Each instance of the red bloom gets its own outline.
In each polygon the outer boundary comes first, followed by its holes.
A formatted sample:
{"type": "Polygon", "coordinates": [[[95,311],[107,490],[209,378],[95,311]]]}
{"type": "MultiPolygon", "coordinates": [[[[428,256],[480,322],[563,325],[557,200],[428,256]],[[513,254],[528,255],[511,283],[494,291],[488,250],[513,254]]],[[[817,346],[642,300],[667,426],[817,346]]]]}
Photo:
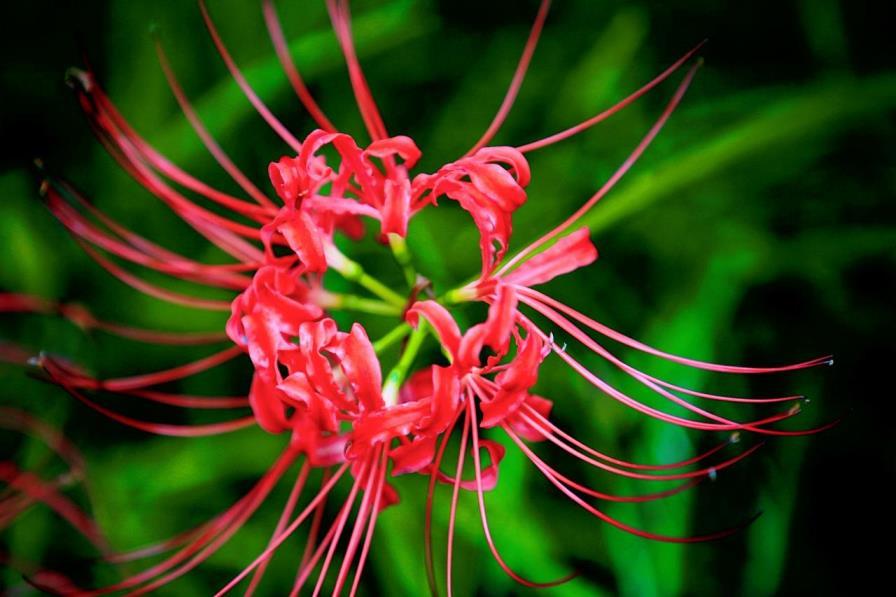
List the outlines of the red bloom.
{"type": "MultiPolygon", "coordinates": [[[[272,3],[265,0],[264,15],[276,51],[294,90],[320,127],[300,142],[258,98],[229,54],[203,2],[201,12],[225,65],[258,113],[293,151],[269,165],[268,172],[279,206],[244,175],[203,127],[158,45],[159,58],[176,99],[210,153],[246,194],[246,199],[216,190],[170,162],[130,126],[88,72],[72,71],[70,81],[97,137],[131,176],[233,260],[210,265],[170,251],[129,230],[96,209],[67,183],[48,177],[41,187],[49,209],[102,268],[141,292],[187,307],[231,312],[225,331],[189,336],[124,326],[99,319],[83,308],[20,295],[0,295],[0,311],[60,314],[87,330],[96,329],[139,341],[164,344],[210,344],[228,338],[234,345],[199,360],[152,373],[97,380],[70,361],[44,354],[32,362],[82,403],[120,423],[151,433],[180,436],[219,434],[252,426],[287,437],[281,455],[245,496],[212,520],[152,547],[105,557],[116,563],[172,551],[163,561],[86,595],[126,590],[139,595],[166,585],[204,561],[240,529],[292,467],[300,462],[292,491],[266,548],[218,593],[224,594],[252,573],[248,594],[255,590],[273,553],[305,522],[311,527],[292,591],[296,595],[317,570],[315,594],[320,591],[347,527],[351,527],[333,591],[340,594],[354,565],[353,595],[358,586],[380,510],[400,500],[387,477],[418,472],[429,476],[426,557],[432,586],[431,516],[436,482],[452,485],[447,547],[448,591],[450,595],[453,535],[460,488],[475,492],[485,538],[496,561],[513,578],[532,587],[556,584],[527,581],[508,567],[491,537],[484,494],[495,486],[506,447],[481,435],[485,429],[501,430],[560,492],[592,515],[632,534],[664,541],[691,542],[725,536],[735,529],[693,537],[665,537],[629,526],[590,503],[590,499],[624,502],[658,499],[684,489],[751,454],[758,444],[720,461],[716,456],[730,441],[686,461],[659,465],[630,462],[599,452],[551,422],[552,401],[533,393],[542,361],[554,353],[601,392],[653,418],[692,429],[777,435],[805,433],[779,430],[772,425],[797,414],[791,409],[754,421],[735,421],[692,403],[681,395],[727,402],[795,403],[797,396],[754,399],[715,395],[685,388],[637,370],[597,342],[595,334],[683,365],[724,373],[763,373],[799,369],[829,362],[829,356],[783,367],[757,368],[718,365],[672,355],[640,343],[533,288],[595,262],[598,253],[584,228],[567,233],[635,163],[676,108],[696,71],[696,65],[686,74],[662,115],[611,178],[568,219],[505,261],[511,242],[514,212],[526,201],[531,174],[524,154],[567,138],[605,119],[663,81],[691,58],[699,45],[638,91],[585,122],[545,138],[516,147],[488,147],[512,106],[545,21],[549,2],[543,0],[504,101],[486,132],[465,156],[430,173],[410,174],[422,153],[408,136],[389,136],[355,54],[348,0],[326,0],[370,142],[363,150],[351,136],[337,129],[314,101],[293,64],[272,3]],[[430,284],[415,271],[403,242],[411,216],[443,197],[456,201],[470,216],[480,236],[481,266],[477,280],[436,298],[417,300],[430,284]],[[377,280],[334,246],[337,231],[357,240],[363,233],[362,216],[377,220],[410,284],[404,294],[377,280]],[[581,462],[634,480],[682,482],[673,489],[631,496],[610,495],[563,475],[535,453],[530,443],[549,442],[581,462]],[[176,425],[138,419],[104,406],[93,394],[121,394],[181,408],[252,409],[242,417],[204,425],[176,425]],[[245,353],[252,366],[252,384],[242,397],[206,397],[163,392],[156,387],[205,371],[245,353]],[[694,416],[682,417],[644,403],[615,388],[556,343],[544,320],[664,399],[688,410],[694,416]],[[152,284],[117,264],[109,256],[202,286],[232,292],[230,301],[180,293],[152,284]],[[359,321],[343,332],[328,311],[342,309],[403,318],[392,331],[373,343],[359,321]],[[462,332],[449,306],[474,299],[488,304],[487,318],[462,332]],[[326,501],[342,478],[352,479],[347,498],[321,537],[326,501]],[[332,269],[373,296],[341,295],[325,290],[323,273],[332,269]],[[447,366],[417,361],[430,331],[450,361],[447,366]],[[394,367],[384,375],[378,352],[410,334],[394,367]],[[450,437],[459,425],[461,436],[456,468],[447,474],[441,468],[450,437]],[[299,498],[314,468],[322,469],[318,493],[303,503],[299,498]],[[339,161],[330,165],[320,152],[329,144],[339,161]],[[473,459],[473,477],[462,477],[467,458],[473,459]]],[[[19,492],[19,501],[0,508],[0,525],[16,516],[18,503],[43,500],[103,550],[96,525],[69,505],[53,486],[0,462],[0,479],[19,492]]],[[[0,359],[24,361],[22,348],[0,346],[0,359]]],[[[44,589],[69,592],[70,586],[45,573],[44,589]]],[[[31,419],[21,418],[29,432],[43,432],[31,419]]]]}

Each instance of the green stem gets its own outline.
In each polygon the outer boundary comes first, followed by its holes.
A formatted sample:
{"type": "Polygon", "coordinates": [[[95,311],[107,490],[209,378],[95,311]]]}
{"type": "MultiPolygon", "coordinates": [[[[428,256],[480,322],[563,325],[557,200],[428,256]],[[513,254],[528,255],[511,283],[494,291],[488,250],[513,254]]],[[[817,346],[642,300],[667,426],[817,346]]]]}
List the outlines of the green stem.
{"type": "Polygon", "coordinates": [[[406,378],[417,354],[428,332],[428,327],[426,323],[421,320],[418,325],[417,329],[413,331],[399,361],[387,376],[382,392],[384,401],[387,407],[397,405],[399,389],[406,378]]]}
{"type": "Polygon", "coordinates": [[[324,292],[320,298],[320,305],[328,309],[341,309],[377,315],[396,316],[401,315],[402,309],[396,305],[377,300],[350,294],[345,294],[324,292]]]}
{"type": "Polygon", "coordinates": [[[411,255],[408,249],[406,241],[403,237],[391,232],[388,236],[389,243],[396,260],[402,269],[409,288],[413,288],[416,283],[417,278],[417,274],[412,262],[411,255]]]}
{"type": "Polygon", "coordinates": [[[375,278],[366,273],[360,264],[352,260],[341,252],[336,246],[331,244],[326,247],[326,254],[329,267],[337,271],[346,279],[357,283],[390,304],[403,309],[405,305],[405,299],[400,295],[375,278]]]}
{"type": "Polygon", "coordinates": [[[393,329],[374,343],[373,346],[375,353],[379,354],[389,347],[402,339],[410,333],[411,329],[410,325],[406,323],[402,323],[393,329]]]}

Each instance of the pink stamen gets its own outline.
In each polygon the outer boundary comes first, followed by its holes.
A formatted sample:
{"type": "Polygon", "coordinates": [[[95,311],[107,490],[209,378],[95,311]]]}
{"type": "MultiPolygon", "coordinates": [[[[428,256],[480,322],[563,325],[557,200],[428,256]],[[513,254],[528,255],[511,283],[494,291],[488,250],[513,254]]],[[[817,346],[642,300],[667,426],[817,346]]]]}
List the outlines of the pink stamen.
{"type": "Polygon", "coordinates": [[[750,367],[722,365],[681,357],[661,351],[613,330],[566,305],[540,292],[530,289],[520,289],[522,293],[528,295],[536,300],[565,314],[593,330],[613,340],[640,351],[674,362],[700,369],[725,373],[742,374],[763,374],[793,371],[830,363],[833,358],[829,355],[794,364],[770,367],[750,367]]]}
{"type": "Polygon", "coordinates": [[[593,207],[599,200],[605,196],[634,164],[640,157],[663,127],[679,103],[692,80],[700,64],[698,61],[688,72],[659,118],[629,156],[623,163],[595,194],[561,224],[526,247],[499,269],[495,275],[501,275],[533,253],[537,249],[564,232],[593,207]]]}
{"type": "Polygon", "coordinates": [[[324,498],[349,467],[349,463],[343,463],[329,480],[322,487],[316,496],[290,525],[251,563],[239,574],[214,595],[219,597],[227,593],[234,587],[282,544],[303,522],[324,498]]]}
{"type": "Polygon", "coordinates": [[[331,132],[337,132],[336,128],[326,116],[312,96],[301,77],[289,51],[275,6],[272,0],[263,0],[263,11],[265,20],[273,46],[284,71],[299,99],[312,117],[322,129],[331,132]]]}
{"type": "Polygon", "coordinates": [[[327,0],[327,6],[334,29],[343,52],[348,69],[353,91],[363,120],[372,140],[387,138],[388,134],[365,77],[356,54],[351,29],[351,20],[348,2],[343,0],[327,0]]]}
{"type": "Polygon", "coordinates": [[[550,0],[542,0],[535,20],[508,89],[496,115],[483,135],[465,155],[465,157],[471,155],[489,143],[497,133],[511,110],[524,79],[542,31],[550,6],[550,0]]]}
{"type": "MultiPolygon", "coordinates": [[[[291,517],[310,471],[310,464],[306,459],[298,474],[271,537],[271,541],[282,532],[288,521],[291,517]]],[[[270,557],[262,562],[256,570],[245,593],[247,597],[253,595],[255,590],[263,577],[270,561],[270,557]]]]}
{"type": "Polygon", "coordinates": [[[676,61],[656,77],[636,91],[613,106],[601,112],[587,120],[579,124],[542,139],[528,143],[517,148],[520,152],[524,153],[545,147],[573,136],[595,125],[627,107],[667,78],[695,55],[705,44],[707,40],[704,40],[676,61]]]}
{"type": "Polygon", "coordinates": [[[194,130],[209,152],[230,177],[251,197],[260,205],[271,210],[276,210],[275,204],[248,179],[245,175],[234,163],[208,131],[183,91],[181,86],[158,39],[156,39],[155,46],[159,61],[169,86],[182,111],[194,130]]]}
{"type": "Polygon", "coordinates": [[[76,241],[86,253],[104,269],[122,282],[146,295],[168,302],[197,309],[230,312],[230,302],[208,299],[203,299],[168,290],[147,282],[128,272],[103,256],[84,241],[76,238],[76,241]]]}
{"type": "MultiPolygon", "coordinates": [[[[586,502],[567,487],[553,475],[548,467],[542,468],[534,459],[533,461],[545,477],[569,498],[581,507],[593,515],[619,529],[634,535],[645,538],[660,541],[674,543],[693,543],[710,541],[720,539],[736,533],[752,521],[729,529],[705,535],[686,537],[673,537],[646,532],[626,524],[610,516],[586,502]]],[[[513,431],[503,424],[502,428],[513,438],[517,437],[513,431]]],[[[532,453],[523,443],[517,442],[523,451],[528,455],[532,453]]]]}
{"type": "Polygon", "coordinates": [[[246,97],[256,110],[274,131],[298,154],[301,149],[301,144],[271,112],[257,95],[233,60],[218,32],[208,11],[204,0],[198,0],[201,13],[210,35],[218,52],[234,80],[241,89],[246,97]]]}
{"type": "MultiPolygon", "coordinates": [[[[448,597],[453,597],[452,567],[453,561],[453,545],[456,515],[460,487],[466,453],[466,449],[470,426],[470,410],[466,408],[463,424],[455,476],[453,485],[448,527],[447,538],[446,573],[446,589],[448,597]]],[[[467,389],[465,400],[470,401],[471,398],[467,389]]]]}
{"type": "Polygon", "coordinates": [[[562,578],[547,582],[535,582],[523,578],[509,567],[499,553],[491,535],[487,517],[482,480],[477,420],[472,399],[467,397],[467,411],[470,418],[470,428],[472,433],[473,449],[473,455],[477,486],[477,491],[481,523],[486,540],[493,557],[506,574],[519,583],[529,587],[545,588],[560,585],[576,577],[579,573],[573,572],[562,578]]]}

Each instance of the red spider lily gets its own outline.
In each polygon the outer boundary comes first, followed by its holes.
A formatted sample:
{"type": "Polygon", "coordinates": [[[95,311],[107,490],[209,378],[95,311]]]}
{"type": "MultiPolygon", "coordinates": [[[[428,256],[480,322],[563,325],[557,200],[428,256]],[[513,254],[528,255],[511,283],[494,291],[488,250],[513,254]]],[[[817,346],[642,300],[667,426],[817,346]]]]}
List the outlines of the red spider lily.
{"type": "MultiPolygon", "coordinates": [[[[582,509],[617,528],[650,539],[678,542],[704,541],[729,535],[740,527],[692,537],[666,537],[636,528],[608,515],[590,501],[642,502],[672,495],[749,456],[760,443],[720,460],[728,440],[697,456],[669,464],[634,463],[598,451],[551,422],[552,401],[533,392],[542,360],[555,353],[601,392],[653,418],[696,430],[785,435],[819,431],[782,431],[772,425],[797,414],[794,408],[746,423],[722,417],[681,397],[748,403],[797,403],[803,397],[743,398],[698,392],[636,370],[596,341],[595,334],[673,362],[717,372],[754,374],[794,370],[829,362],[829,356],[783,367],[757,368],[718,365],[670,355],[615,331],[534,288],[594,262],[598,256],[585,228],[567,233],[622,178],[652,142],[681,100],[700,63],[691,67],[654,125],[610,179],[568,219],[508,259],[515,210],[525,203],[531,174],[525,154],[570,137],[614,114],[666,79],[694,56],[699,45],[639,90],[586,121],[544,138],[515,147],[488,146],[512,108],[545,22],[550,2],[543,0],[506,95],[485,133],[464,156],[430,173],[411,174],[422,153],[411,138],[388,133],[355,53],[348,0],[326,0],[370,143],[363,147],[331,122],[311,96],[291,58],[272,1],[263,0],[263,12],[276,53],[297,96],[320,127],[299,141],[261,101],[231,57],[203,1],[198,6],[225,66],[259,114],[292,151],[270,164],[267,172],[280,205],[251,182],[210,135],[184,93],[159,43],[156,52],[176,100],[210,153],[246,195],[242,198],[213,188],[171,162],[130,126],[89,72],[72,71],[69,79],[98,139],[132,177],[233,260],[222,264],[202,263],[169,250],[129,230],[97,209],[68,183],[47,176],[41,188],[48,208],[98,264],[138,291],[186,307],[230,312],[225,331],[188,335],[129,327],[100,320],[82,307],[13,294],[0,295],[0,311],[59,314],[86,330],[99,330],[137,341],[164,344],[213,344],[228,338],[235,344],[201,359],[160,371],[100,380],[68,361],[45,353],[32,362],[80,402],[120,423],[154,434],[186,437],[219,434],[254,426],[289,438],[281,454],[250,491],[217,517],[167,540],[129,552],[103,554],[110,563],[129,562],[167,553],[163,560],[107,586],[80,592],[44,573],[46,590],[94,596],[123,590],[134,596],[161,588],[202,563],[239,531],[295,465],[299,471],[265,550],[218,592],[223,595],[251,574],[247,595],[257,588],[275,551],[307,522],[307,542],[290,594],[298,594],[317,572],[313,593],[321,593],[335,559],[340,557],[332,594],[358,589],[380,511],[399,502],[388,476],[415,473],[429,476],[426,516],[426,561],[432,590],[438,592],[433,563],[431,519],[436,483],[452,486],[446,557],[448,590],[451,595],[454,528],[461,488],[475,493],[486,543],[501,568],[520,583],[548,587],[570,578],[540,584],[521,577],[502,558],[490,532],[484,493],[496,486],[505,445],[481,436],[485,429],[501,429],[550,483],[582,509]],[[480,236],[481,268],[476,280],[436,298],[417,299],[429,282],[416,276],[403,244],[411,217],[446,196],[469,213],[480,236]],[[363,236],[363,217],[379,221],[379,232],[409,276],[406,296],[384,285],[336,248],[333,235],[363,236]],[[583,463],[632,479],[680,483],[673,487],[632,496],[611,495],[567,477],[543,460],[530,445],[548,441],[583,463]],[[543,319],[653,392],[697,416],[687,419],[644,404],[610,385],[555,342],[543,319]],[[110,394],[191,409],[251,409],[251,414],[204,425],[178,425],[138,419],[106,406],[95,394],[110,394]],[[246,353],[254,369],[246,396],[216,397],[170,393],[157,388],[210,369],[246,353]],[[119,265],[112,258],[231,294],[227,300],[177,293],[147,281],[119,265]],[[329,312],[341,309],[406,318],[383,339],[372,343],[360,321],[342,332],[329,312]],[[488,303],[486,320],[461,331],[449,307],[468,300],[488,303]],[[323,274],[331,269],[376,297],[334,294],[325,289],[323,274]],[[416,362],[421,345],[431,330],[450,362],[447,366],[416,362]],[[324,531],[325,505],[343,478],[351,479],[346,499],[324,531]],[[384,377],[378,351],[409,334],[397,363],[384,377]],[[455,469],[447,474],[441,467],[450,438],[459,426],[461,439],[455,469]],[[314,468],[322,469],[318,492],[301,501],[314,468]],[[330,145],[339,161],[329,164],[320,151],[330,145]],[[468,458],[474,463],[472,479],[463,475],[468,458]]],[[[89,537],[97,537],[88,517],[73,514],[52,488],[3,464],[0,478],[30,500],[45,501],[89,537]]],[[[14,347],[0,349],[0,358],[22,361],[23,351],[14,347]]],[[[16,515],[18,509],[0,510],[0,524],[16,515]]]]}

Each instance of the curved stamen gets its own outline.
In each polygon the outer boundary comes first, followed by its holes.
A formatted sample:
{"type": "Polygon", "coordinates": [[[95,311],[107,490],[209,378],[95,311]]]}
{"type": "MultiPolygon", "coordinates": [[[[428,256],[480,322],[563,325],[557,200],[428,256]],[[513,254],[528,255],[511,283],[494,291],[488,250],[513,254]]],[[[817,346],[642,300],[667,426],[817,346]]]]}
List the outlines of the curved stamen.
{"type": "Polygon", "coordinates": [[[663,397],[678,405],[707,419],[728,425],[742,425],[745,430],[761,433],[763,430],[751,427],[720,416],[692,404],[671,393],[659,385],[654,383],[639,371],[623,362],[556,312],[536,302],[526,301],[529,305],[558,325],[586,347],[616,366],[646,387],[663,397]]]}
{"type": "Polygon", "coordinates": [[[498,111],[484,134],[463,157],[468,157],[489,143],[497,133],[511,110],[524,79],[530,62],[538,42],[550,5],[550,0],[542,0],[539,9],[510,84],[498,111]]]}
{"type": "Polygon", "coordinates": [[[554,309],[563,313],[595,331],[613,340],[635,349],[664,359],[695,368],[724,373],[743,374],[763,374],[793,371],[832,363],[832,357],[828,355],[789,365],[766,367],[752,367],[721,365],[682,357],[662,351],[642,343],[630,337],[611,329],[576,310],[536,290],[519,287],[521,292],[554,309]]]}
{"type": "Polygon", "coordinates": [[[182,111],[196,133],[214,159],[241,188],[260,205],[271,210],[276,210],[275,204],[253,183],[246,176],[234,163],[209,132],[199,117],[183,90],[172,68],[160,41],[156,39],[155,43],[156,51],[160,64],[169,86],[182,111]]]}
{"type": "Polygon", "coordinates": [[[16,466],[10,462],[0,461],[0,481],[7,484],[14,489],[22,493],[32,500],[44,503],[72,526],[102,552],[107,550],[106,542],[99,528],[93,520],[74,503],[57,490],[53,483],[47,483],[32,473],[18,470],[16,466]]]}
{"type": "Polygon", "coordinates": [[[320,128],[329,132],[337,132],[336,128],[326,116],[312,96],[301,77],[289,51],[273,0],[263,0],[263,13],[273,46],[284,71],[299,99],[320,128]]]}
{"type": "MultiPolygon", "coordinates": [[[[299,472],[288,497],[271,537],[272,540],[281,533],[292,515],[299,497],[306,483],[310,470],[310,462],[306,459],[299,472]]],[[[247,597],[253,595],[255,590],[263,577],[271,558],[262,562],[256,570],[245,593],[247,597]]]]}
{"type": "Polygon", "coordinates": [[[667,78],[695,55],[705,44],[705,39],[652,80],[633,93],[611,107],[580,123],[569,128],[544,138],[517,147],[518,151],[524,153],[542,148],[566,139],[575,135],[595,125],[627,107],[667,78]]]}
{"type": "Polygon", "coordinates": [[[372,140],[387,138],[388,134],[365,77],[355,50],[351,29],[351,20],[348,2],[343,0],[327,0],[327,6],[331,20],[343,53],[348,69],[353,91],[363,120],[372,140]]]}
{"type": "Polygon", "coordinates": [[[273,114],[259,98],[233,60],[218,32],[216,27],[207,9],[205,0],[198,0],[199,7],[204,21],[214,44],[218,52],[231,75],[246,97],[256,110],[280,138],[285,142],[298,154],[301,150],[301,144],[273,114]]]}
{"type": "MultiPolygon", "coordinates": [[[[456,469],[453,486],[447,533],[446,564],[446,585],[447,597],[453,597],[453,548],[456,514],[460,488],[466,454],[466,450],[470,426],[470,410],[465,408],[465,413],[456,469]]],[[[466,400],[471,401],[469,390],[467,390],[466,400]]]]}
{"type": "Polygon", "coordinates": [[[550,431],[552,435],[558,436],[583,451],[614,465],[636,470],[657,471],[663,471],[679,469],[699,462],[715,454],[736,441],[731,439],[721,443],[706,451],[693,457],[676,462],[658,465],[652,465],[628,461],[607,455],[581,442],[550,421],[535,409],[525,403],[521,408],[529,418],[534,419],[542,426],[550,431]]]}
{"type": "Polygon", "coordinates": [[[506,263],[495,273],[498,277],[533,253],[537,249],[564,232],[593,207],[599,200],[605,196],[634,164],[640,157],[663,127],[679,103],[692,80],[700,64],[698,61],[687,73],[659,118],[629,156],[600,189],[577,210],[562,223],[526,247],[506,263]]]}
{"type": "Polygon", "coordinates": [[[351,463],[343,463],[328,481],[323,485],[315,498],[310,502],[299,516],[290,523],[276,539],[248,566],[214,595],[219,597],[227,593],[266,559],[292,534],[317,507],[348,468],[351,463]]]}
{"type": "MultiPolygon", "coordinates": [[[[584,501],[551,473],[548,467],[543,468],[535,464],[545,477],[570,499],[591,514],[619,529],[637,536],[658,541],[673,543],[695,543],[715,540],[730,536],[738,532],[753,521],[755,517],[740,525],[710,534],[687,537],[675,537],[651,533],[628,525],[612,517],[584,501]]],[[[512,438],[516,437],[513,431],[503,424],[502,427],[512,438]]],[[[532,452],[523,444],[518,444],[527,456],[532,452]]]]}
{"type": "Polygon", "coordinates": [[[120,267],[94,249],[83,240],[76,237],[76,241],[86,253],[104,269],[122,282],[144,294],[167,302],[198,309],[229,312],[231,303],[227,301],[200,298],[186,295],[165,289],[141,279],[120,267]]]}
{"type": "Polygon", "coordinates": [[[477,492],[479,504],[480,518],[486,540],[490,550],[496,561],[503,570],[507,574],[517,582],[526,586],[544,588],[560,585],[576,577],[578,573],[574,572],[554,581],[544,582],[534,582],[520,576],[507,565],[499,553],[490,532],[486,511],[482,481],[481,465],[479,451],[479,444],[477,420],[472,399],[468,397],[467,402],[467,409],[470,419],[470,426],[473,444],[473,457],[476,476],[477,492]]]}

